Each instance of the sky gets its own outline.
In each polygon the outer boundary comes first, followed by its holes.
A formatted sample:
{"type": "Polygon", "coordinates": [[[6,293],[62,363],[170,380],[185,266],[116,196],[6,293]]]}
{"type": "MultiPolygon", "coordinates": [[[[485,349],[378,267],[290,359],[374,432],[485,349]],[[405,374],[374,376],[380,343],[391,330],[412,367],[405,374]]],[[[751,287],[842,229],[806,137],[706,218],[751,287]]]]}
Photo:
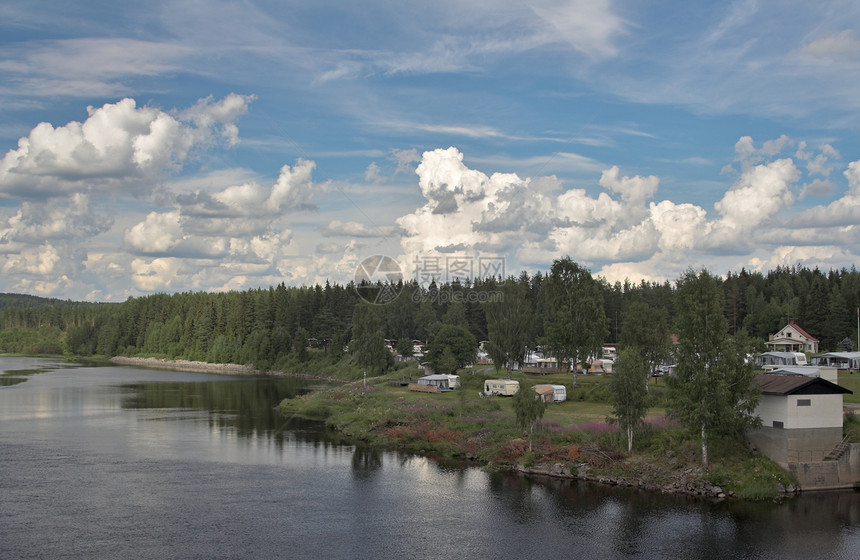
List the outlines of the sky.
{"type": "Polygon", "coordinates": [[[446,280],[547,271],[555,259],[568,256],[610,282],[674,281],[690,267],[718,274],[790,266],[831,269],[856,266],[860,251],[860,3],[853,1],[642,2],[597,0],[271,1],[170,0],[146,2],[0,1],[0,291],[85,301],[120,301],[153,293],[206,292],[350,282],[357,278],[387,278],[395,269],[405,278],[446,280]]]}

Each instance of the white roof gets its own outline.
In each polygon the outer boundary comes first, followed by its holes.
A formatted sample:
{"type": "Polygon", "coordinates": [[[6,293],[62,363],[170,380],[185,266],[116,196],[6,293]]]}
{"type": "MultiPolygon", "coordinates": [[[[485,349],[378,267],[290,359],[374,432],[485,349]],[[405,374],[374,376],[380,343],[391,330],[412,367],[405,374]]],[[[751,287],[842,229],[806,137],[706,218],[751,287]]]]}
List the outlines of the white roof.
{"type": "Polygon", "coordinates": [[[449,375],[447,374],[431,374],[433,375],[428,375],[420,378],[418,379],[431,380],[446,380],[450,379],[449,375]]]}
{"type": "Polygon", "coordinates": [[[860,358],[860,352],[829,352],[830,353],[821,354],[813,357],[815,358],[830,357],[846,359],[856,359],[860,358]]]}

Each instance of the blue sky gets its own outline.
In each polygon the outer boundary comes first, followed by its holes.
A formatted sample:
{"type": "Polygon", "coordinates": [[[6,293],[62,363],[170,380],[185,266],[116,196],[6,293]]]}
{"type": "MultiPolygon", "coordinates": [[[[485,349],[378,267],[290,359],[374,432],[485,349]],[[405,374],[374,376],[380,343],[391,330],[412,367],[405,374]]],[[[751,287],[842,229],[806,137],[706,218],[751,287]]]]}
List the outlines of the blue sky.
{"type": "Polygon", "coordinates": [[[686,268],[706,266],[714,273],[792,265],[838,269],[856,265],[860,242],[860,7],[856,2],[743,1],[739,2],[509,1],[437,2],[152,2],[131,6],[113,2],[2,2],[0,11],[0,291],[110,302],[155,292],[207,291],[351,281],[363,259],[384,254],[398,261],[406,277],[433,271],[443,280],[453,278],[455,261],[478,276],[481,262],[504,262],[505,274],[548,269],[554,258],[568,255],[609,280],[675,280],[686,268]]]}

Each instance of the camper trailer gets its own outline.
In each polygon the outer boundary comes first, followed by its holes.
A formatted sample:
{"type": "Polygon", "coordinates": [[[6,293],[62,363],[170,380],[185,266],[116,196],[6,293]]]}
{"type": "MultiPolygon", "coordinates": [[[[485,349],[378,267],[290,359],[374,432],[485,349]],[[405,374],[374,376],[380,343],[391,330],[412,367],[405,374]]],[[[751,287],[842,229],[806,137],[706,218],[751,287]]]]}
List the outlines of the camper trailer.
{"type": "Polygon", "coordinates": [[[539,384],[534,386],[534,390],[547,402],[559,403],[566,401],[566,389],[564,385],[550,384],[539,384]]]}
{"type": "Polygon", "coordinates": [[[554,391],[554,402],[558,403],[566,401],[566,389],[564,385],[553,384],[552,386],[554,391]]]}
{"type": "Polygon", "coordinates": [[[519,382],[515,380],[495,379],[485,380],[483,395],[488,396],[512,396],[518,392],[520,387],[519,382]]]}

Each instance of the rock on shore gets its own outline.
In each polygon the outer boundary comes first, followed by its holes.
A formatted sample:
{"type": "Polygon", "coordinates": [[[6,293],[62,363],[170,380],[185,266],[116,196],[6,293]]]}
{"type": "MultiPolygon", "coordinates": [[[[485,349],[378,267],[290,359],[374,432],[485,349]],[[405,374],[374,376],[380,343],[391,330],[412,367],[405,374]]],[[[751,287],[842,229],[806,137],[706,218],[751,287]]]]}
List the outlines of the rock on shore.
{"type": "MultiPolygon", "coordinates": [[[[576,465],[576,470],[561,463],[549,464],[540,464],[527,467],[521,462],[513,466],[515,471],[529,475],[541,475],[558,478],[564,478],[582,480],[612,486],[618,486],[639,489],[667,494],[682,494],[690,496],[715,500],[723,500],[727,498],[735,497],[734,492],[728,491],[701,478],[701,469],[689,469],[675,473],[668,477],[669,482],[661,484],[639,479],[595,474],[590,473],[587,464],[576,465]]],[[[780,500],[799,494],[800,487],[777,485],[775,499],[780,500]]]]}

